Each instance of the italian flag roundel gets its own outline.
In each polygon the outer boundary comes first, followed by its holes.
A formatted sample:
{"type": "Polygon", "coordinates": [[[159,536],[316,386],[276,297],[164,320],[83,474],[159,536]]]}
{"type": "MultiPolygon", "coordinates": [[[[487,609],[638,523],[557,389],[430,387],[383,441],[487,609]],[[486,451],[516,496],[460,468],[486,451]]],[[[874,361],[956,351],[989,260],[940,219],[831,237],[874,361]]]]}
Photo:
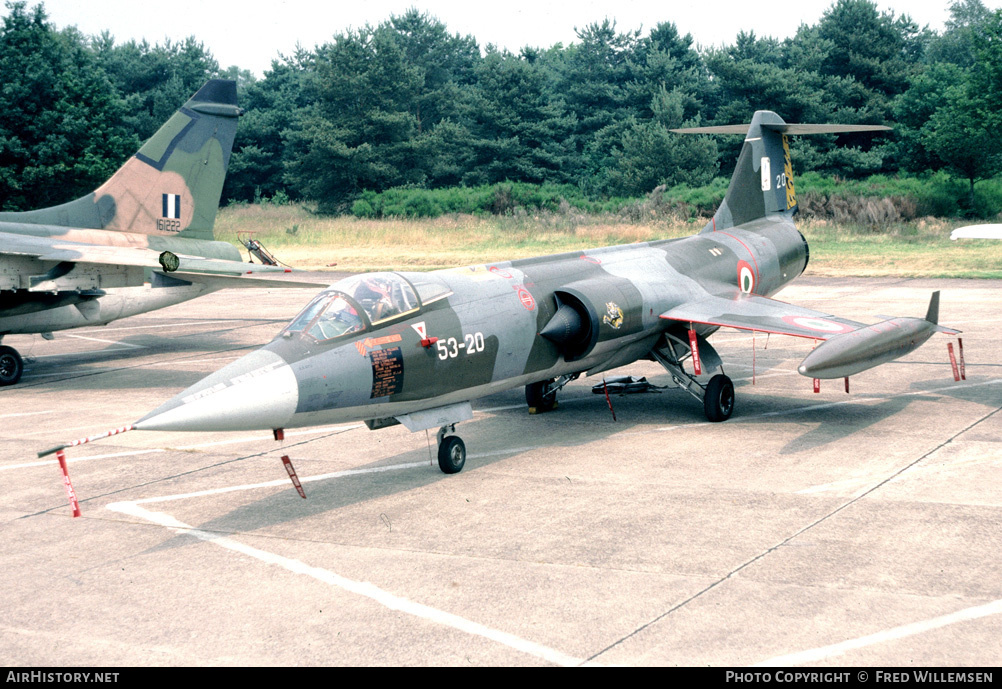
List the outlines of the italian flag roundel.
{"type": "Polygon", "coordinates": [[[755,276],[751,265],[744,261],[737,262],[737,276],[739,289],[744,293],[753,293],[755,286],[755,276]]]}

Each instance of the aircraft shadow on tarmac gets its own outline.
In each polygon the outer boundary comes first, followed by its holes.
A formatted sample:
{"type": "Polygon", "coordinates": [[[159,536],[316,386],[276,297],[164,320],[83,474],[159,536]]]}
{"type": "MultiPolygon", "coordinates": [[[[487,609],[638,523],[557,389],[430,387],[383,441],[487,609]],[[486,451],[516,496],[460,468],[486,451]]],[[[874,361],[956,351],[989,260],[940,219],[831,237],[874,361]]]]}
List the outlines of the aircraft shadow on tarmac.
{"type": "Polygon", "coordinates": [[[48,386],[63,389],[92,389],[94,375],[102,375],[101,386],[107,388],[187,387],[204,377],[204,370],[185,370],[185,357],[254,350],[273,335],[270,331],[258,342],[239,344],[230,337],[231,333],[257,327],[273,326],[273,331],[285,323],[285,319],[224,319],[230,322],[214,329],[172,335],[168,338],[161,335],[135,334],[120,338],[104,347],[53,356],[32,357],[30,353],[25,355],[25,377],[23,382],[12,390],[28,387],[48,386]],[[155,367],[135,363],[154,354],[165,354],[176,360],[173,366],[160,365],[155,367]],[[104,375],[109,373],[120,373],[120,380],[104,375]],[[122,373],[131,368],[132,374],[122,373]]]}
{"type": "MultiPolygon", "coordinates": [[[[1002,406],[1002,378],[994,376],[971,375],[969,371],[966,380],[961,383],[951,383],[948,389],[936,392],[936,394],[967,402],[981,403],[990,408],[997,408],[1002,406]]],[[[942,384],[942,377],[925,381],[916,381],[909,384],[912,389],[922,390],[934,386],[938,383],[942,384]]]]}
{"type": "MultiPolygon", "coordinates": [[[[308,500],[301,500],[290,482],[287,488],[243,504],[235,504],[228,513],[194,526],[205,531],[237,534],[281,525],[368,501],[423,488],[451,478],[431,463],[423,434],[413,434],[413,449],[354,468],[363,470],[382,466],[425,462],[427,466],[388,472],[339,477],[303,484],[308,500]]],[[[665,411],[692,406],[691,412],[679,412],[678,423],[700,422],[701,410],[690,404],[692,398],[680,391],[670,391],[674,397],[669,404],[656,404],[667,395],[648,395],[658,399],[642,405],[629,404],[629,410],[614,397],[617,418],[614,422],[604,398],[583,392],[578,395],[560,399],[564,407],[547,414],[529,418],[525,407],[496,412],[494,417],[477,416],[463,425],[469,435],[479,434],[489,440],[472,452],[463,473],[473,473],[526,451],[524,447],[512,448],[510,452],[503,451],[497,443],[511,442],[491,428],[530,418],[535,422],[532,431],[538,445],[555,450],[596,442],[644,424],[666,423],[665,411]],[[619,417],[620,406],[624,407],[623,418],[619,417]]],[[[176,536],[149,551],[191,544],[190,537],[176,536]]],[[[517,403],[517,394],[503,393],[485,399],[493,403],[517,403]]],[[[285,475],[276,450],[267,459],[275,462],[275,478],[285,475]]],[[[224,499],[239,501],[238,493],[224,495],[224,499]]],[[[295,463],[297,451],[294,447],[289,453],[295,463]]],[[[308,449],[299,451],[300,456],[311,453],[308,449]]],[[[302,470],[307,464],[298,464],[297,469],[302,470]]]]}
{"type": "MultiPolygon", "coordinates": [[[[291,486],[246,503],[235,504],[227,513],[193,526],[212,533],[239,534],[282,525],[369,501],[423,488],[451,478],[429,464],[426,469],[418,468],[334,478],[303,484],[309,499],[302,501],[291,486]]],[[[561,399],[563,406],[553,413],[532,417],[531,435],[537,445],[554,450],[589,444],[638,428],[698,424],[711,434],[718,428],[702,419],[701,411],[682,390],[670,389],[658,394],[612,396],[617,418],[614,422],[604,398],[579,389],[561,399]]],[[[832,409],[830,397],[816,402],[820,409],[801,411],[805,401],[774,395],[744,395],[742,408],[730,423],[789,424],[792,418],[812,427],[789,442],[779,454],[793,454],[840,442],[905,410],[915,400],[935,401],[943,398],[936,393],[926,395],[891,396],[874,404],[872,396],[832,409]]],[[[525,408],[494,412],[494,417],[478,417],[464,425],[470,435],[479,434],[482,445],[472,453],[463,474],[472,473],[527,451],[519,446],[499,453],[499,443],[510,442],[510,437],[494,429],[526,422],[525,408]]],[[[356,468],[362,469],[429,461],[424,439],[415,433],[413,449],[356,468]]],[[[485,399],[491,404],[517,403],[517,394],[509,391],[485,399]]],[[[190,537],[175,536],[149,551],[191,544],[190,537]]],[[[275,477],[283,475],[277,450],[267,457],[276,464],[275,477]]],[[[228,493],[221,499],[239,502],[239,493],[228,493]]],[[[288,452],[296,462],[296,454],[310,455],[309,449],[288,452]]]]}

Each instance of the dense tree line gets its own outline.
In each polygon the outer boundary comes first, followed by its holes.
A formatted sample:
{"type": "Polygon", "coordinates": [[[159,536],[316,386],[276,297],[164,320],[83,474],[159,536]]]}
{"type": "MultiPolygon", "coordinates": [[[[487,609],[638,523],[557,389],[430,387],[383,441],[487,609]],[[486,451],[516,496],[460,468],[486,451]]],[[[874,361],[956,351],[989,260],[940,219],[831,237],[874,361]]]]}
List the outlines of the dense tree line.
{"type": "Polygon", "coordinates": [[[745,123],[756,109],[773,109],[789,122],[874,123],[894,126],[894,134],[800,139],[794,151],[798,170],[860,177],[876,173],[948,171],[968,182],[972,204],[975,183],[1002,171],[1002,145],[996,136],[1002,116],[1002,12],[989,12],[980,0],[957,0],[950,5],[951,18],[942,34],[917,26],[909,17],[881,11],[872,0],[835,0],[815,25],[802,25],[793,37],[782,40],[742,32],[731,46],[700,49],[671,22],[658,23],[648,32],[621,30],[610,20],[582,27],[570,46],[524,47],[517,55],[448,31],[446,23],[415,8],[378,24],[336,34],[325,44],[276,59],[260,80],[236,66],[223,72],[207,48],[194,39],[154,46],[53,27],[41,5],[7,1],[0,34],[0,207],[9,210],[50,205],[84,194],[102,181],[211,75],[237,78],[243,115],[223,198],[240,201],[276,197],[310,200],[326,211],[344,210],[364,193],[400,187],[480,187],[506,181],[539,184],[574,184],[590,199],[644,195],[659,185],[702,185],[732,169],[740,140],[727,137],[681,137],[668,131],[679,126],[745,123]]]}

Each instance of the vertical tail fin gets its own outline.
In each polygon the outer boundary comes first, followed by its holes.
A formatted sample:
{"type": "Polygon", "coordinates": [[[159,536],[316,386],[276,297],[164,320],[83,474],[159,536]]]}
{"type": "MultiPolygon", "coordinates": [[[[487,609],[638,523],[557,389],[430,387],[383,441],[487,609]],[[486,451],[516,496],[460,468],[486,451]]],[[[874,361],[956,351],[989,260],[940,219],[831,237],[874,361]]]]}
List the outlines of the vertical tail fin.
{"type": "Polygon", "coordinates": [[[930,301],[925,320],[933,324],[938,324],[939,303],[940,297],[940,293],[938,290],[933,292],[930,301]]]}
{"type": "Polygon", "coordinates": [[[776,214],[793,213],[797,205],[787,134],[822,134],[889,130],[889,127],[873,125],[835,125],[789,124],[772,111],[756,111],[750,124],[688,128],[671,130],[677,133],[708,134],[745,134],[745,139],[724,200],[703,232],[731,227],[776,214]]]}
{"type": "Polygon", "coordinates": [[[203,239],[213,239],[213,228],[239,117],[242,112],[237,106],[235,81],[214,79],[209,81],[195,94],[107,181],[91,194],[59,206],[29,212],[0,214],[0,221],[20,222],[90,229],[104,229],[155,235],[170,235],[203,239]]]}

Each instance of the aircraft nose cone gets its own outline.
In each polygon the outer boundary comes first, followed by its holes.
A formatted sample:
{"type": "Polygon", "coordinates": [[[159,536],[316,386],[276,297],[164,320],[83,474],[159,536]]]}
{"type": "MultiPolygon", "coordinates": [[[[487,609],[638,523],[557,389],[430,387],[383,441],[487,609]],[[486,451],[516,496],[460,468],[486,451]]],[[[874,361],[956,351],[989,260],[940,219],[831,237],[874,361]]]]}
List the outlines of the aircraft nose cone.
{"type": "Polygon", "coordinates": [[[294,414],[298,404],[298,384],[294,373],[286,361],[271,351],[262,349],[247,355],[223,368],[182,392],[135,423],[134,428],[141,430],[183,431],[210,431],[260,430],[284,427],[294,414]]]}

